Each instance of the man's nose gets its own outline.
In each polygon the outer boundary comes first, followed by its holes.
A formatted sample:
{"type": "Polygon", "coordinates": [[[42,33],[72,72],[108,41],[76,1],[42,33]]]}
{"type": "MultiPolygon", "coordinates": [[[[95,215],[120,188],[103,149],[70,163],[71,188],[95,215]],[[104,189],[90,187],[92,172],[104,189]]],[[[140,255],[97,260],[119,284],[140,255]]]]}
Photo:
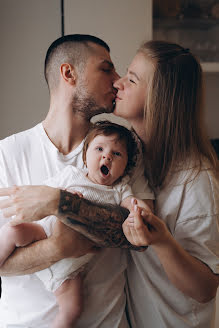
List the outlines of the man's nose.
{"type": "Polygon", "coordinates": [[[118,79],[119,81],[120,77],[119,75],[115,70],[114,74],[113,83],[115,83],[118,79]]]}

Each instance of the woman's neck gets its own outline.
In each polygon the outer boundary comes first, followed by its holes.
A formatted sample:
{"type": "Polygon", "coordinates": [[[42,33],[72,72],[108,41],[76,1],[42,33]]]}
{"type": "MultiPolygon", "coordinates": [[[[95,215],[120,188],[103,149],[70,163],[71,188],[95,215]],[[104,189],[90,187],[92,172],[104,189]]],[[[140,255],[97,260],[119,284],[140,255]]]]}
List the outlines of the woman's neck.
{"type": "Polygon", "coordinates": [[[132,129],[133,128],[135,132],[138,136],[145,147],[146,141],[146,134],[144,124],[137,124],[133,123],[132,125],[132,129]]]}

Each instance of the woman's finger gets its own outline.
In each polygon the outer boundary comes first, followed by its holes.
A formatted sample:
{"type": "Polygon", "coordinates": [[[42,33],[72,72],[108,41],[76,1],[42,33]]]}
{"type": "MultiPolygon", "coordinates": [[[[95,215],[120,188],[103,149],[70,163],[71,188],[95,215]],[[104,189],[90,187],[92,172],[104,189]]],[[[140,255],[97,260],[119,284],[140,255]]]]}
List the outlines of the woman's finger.
{"type": "Polygon", "coordinates": [[[135,234],[135,238],[138,242],[138,246],[143,246],[148,245],[148,239],[150,236],[149,232],[146,225],[145,225],[141,216],[141,209],[137,207],[136,208],[136,204],[134,209],[135,211],[134,226],[135,234]]]}
{"type": "Polygon", "coordinates": [[[155,230],[160,230],[163,226],[163,221],[161,220],[156,216],[152,213],[147,213],[144,209],[141,211],[141,215],[142,215],[144,222],[145,220],[148,225],[149,223],[151,227],[155,230]]]}
{"type": "Polygon", "coordinates": [[[127,219],[123,224],[122,226],[123,230],[124,233],[127,239],[130,243],[133,243],[131,232],[130,226],[129,225],[127,221],[126,223],[127,219]]]}

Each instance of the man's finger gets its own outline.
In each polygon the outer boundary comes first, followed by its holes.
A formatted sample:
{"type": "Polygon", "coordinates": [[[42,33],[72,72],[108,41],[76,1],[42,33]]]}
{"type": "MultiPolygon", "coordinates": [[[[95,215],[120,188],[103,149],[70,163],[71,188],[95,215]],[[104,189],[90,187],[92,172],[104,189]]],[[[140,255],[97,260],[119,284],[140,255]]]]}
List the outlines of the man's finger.
{"type": "Polygon", "coordinates": [[[6,208],[11,207],[13,202],[11,198],[6,198],[8,199],[1,200],[0,203],[0,209],[2,209],[6,208]]]}
{"type": "Polygon", "coordinates": [[[12,206],[12,207],[4,209],[2,212],[4,217],[7,218],[11,217],[15,215],[16,215],[16,211],[15,207],[12,206]]]}
{"type": "Polygon", "coordinates": [[[0,189],[0,196],[11,196],[13,192],[14,192],[16,187],[14,185],[13,187],[1,188],[0,189]]]}
{"type": "Polygon", "coordinates": [[[17,218],[13,219],[13,220],[9,222],[10,226],[15,226],[23,223],[25,222],[20,219],[17,218]]]}

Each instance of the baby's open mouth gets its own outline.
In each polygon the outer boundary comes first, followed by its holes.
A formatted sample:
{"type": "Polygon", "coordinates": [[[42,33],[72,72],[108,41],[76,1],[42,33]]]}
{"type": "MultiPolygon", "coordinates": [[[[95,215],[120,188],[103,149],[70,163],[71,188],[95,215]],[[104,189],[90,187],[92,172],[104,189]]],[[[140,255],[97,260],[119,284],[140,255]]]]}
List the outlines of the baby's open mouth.
{"type": "Polygon", "coordinates": [[[106,177],[108,175],[109,171],[108,167],[104,165],[102,165],[101,167],[101,171],[106,177]]]}

